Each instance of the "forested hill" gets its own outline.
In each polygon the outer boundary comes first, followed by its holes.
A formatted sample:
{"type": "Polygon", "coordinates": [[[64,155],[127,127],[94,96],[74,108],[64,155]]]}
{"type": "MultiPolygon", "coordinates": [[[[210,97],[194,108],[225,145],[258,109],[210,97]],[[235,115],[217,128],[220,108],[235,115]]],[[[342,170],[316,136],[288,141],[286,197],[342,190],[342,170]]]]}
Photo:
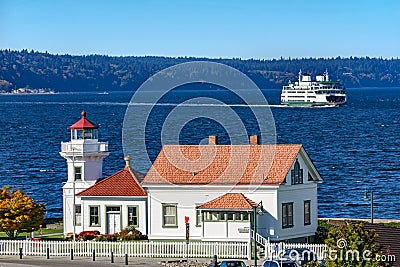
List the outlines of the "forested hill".
{"type": "Polygon", "coordinates": [[[400,87],[400,59],[382,59],[365,57],[316,59],[312,58],[260,60],[253,59],[243,60],[237,58],[229,59],[215,59],[182,57],[176,58],[147,56],[143,57],[128,56],[124,57],[116,57],[97,55],[80,56],[60,55],[23,50],[22,51],[0,50],[0,91],[9,91],[13,89],[25,87],[35,89],[48,88],[58,92],[83,91],[113,91],[134,90],[144,81],[158,71],[179,63],[200,60],[206,60],[226,64],[245,73],[261,88],[279,88],[290,80],[296,80],[300,69],[313,75],[324,72],[326,68],[330,75],[331,80],[341,80],[347,88],[356,87],[400,87]]]}

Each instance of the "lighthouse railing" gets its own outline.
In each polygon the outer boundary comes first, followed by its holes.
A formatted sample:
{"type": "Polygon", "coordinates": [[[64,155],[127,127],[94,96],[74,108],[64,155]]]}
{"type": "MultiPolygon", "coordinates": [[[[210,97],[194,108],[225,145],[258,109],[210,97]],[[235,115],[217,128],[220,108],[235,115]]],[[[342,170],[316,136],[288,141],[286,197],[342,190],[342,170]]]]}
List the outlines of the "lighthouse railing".
{"type": "Polygon", "coordinates": [[[101,142],[89,143],[85,142],[79,143],[66,142],[62,142],[61,145],[61,151],[65,153],[70,153],[91,152],[108,152],[108,142],[101,142]]]}

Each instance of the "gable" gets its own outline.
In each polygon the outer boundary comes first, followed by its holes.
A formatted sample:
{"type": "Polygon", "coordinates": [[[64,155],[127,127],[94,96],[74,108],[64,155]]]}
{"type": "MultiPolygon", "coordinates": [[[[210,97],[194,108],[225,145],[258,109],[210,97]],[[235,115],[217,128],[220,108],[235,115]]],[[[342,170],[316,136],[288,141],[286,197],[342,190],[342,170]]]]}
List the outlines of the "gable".
{"type": "Polygon", "coordinates": [[[197,209],[208,210],[244,210],[249,211],[247,210],[252,210],[253,208],[258,206],[258,204],[252,200],[246,197],[241,193],[228,193],[226,194],[221,196],[208,202],[196,207],[197,209]]]}
{"type": "Polygon", "coordinates": [[[123,169],[105,179],[98,181],[97,183],[83,191],[77,194],[77,196],[85,197],[88,196],[108,196],[106,197],[114,196],[118,196],[120,197],[125,196],[136,197],[138,196],[146,198],[147,194],[137,180],[134,174],[128,166],[123,169]]]}
{"type": "Polygon", "coordinates": [[[307,153],[303,147],[302,147],[293,162],[287,174],[286,179],[286,184],[290,185],[292,181],[291,182],[292,174],[295,172],[296,164],[299,164],[300,170],[303,174],[303,180],[302,184],[305,183],[314,183],[314,182],[318,183],[323,182],[323,180],[320,175],[315,166],[309,157],[307,153]]]}
{"type": "MultiPolygon", "coordinates": [[[[322,178],[308,154],[305,150],[306,149],[302,148],[299,153],[298,157],[302,160],[307,169],[307,171],[311,176],[314,182],[323,182],[323,180],[322,178]]],[[[308,177],[308,173],[304,173],[306,179],[308,177]]]]}

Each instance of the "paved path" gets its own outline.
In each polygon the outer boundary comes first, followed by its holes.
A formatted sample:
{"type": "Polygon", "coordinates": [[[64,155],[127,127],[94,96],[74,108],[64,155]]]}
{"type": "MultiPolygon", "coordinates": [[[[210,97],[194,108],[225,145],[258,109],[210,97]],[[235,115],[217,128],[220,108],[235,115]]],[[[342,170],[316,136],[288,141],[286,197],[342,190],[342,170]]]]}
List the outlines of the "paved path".
{"type": "Polygon", "coordinates": [[[78,267],[83,266],[87,267],[96,266],[112,266],[116,267],[123,266],[136,266],[159,267],[165,266],[158,263],[166,259],[152,258],[129,258],[128,265],[125,265],[124,258],[122,257],[114,257],[114,263],[111,263],[109,258],[98,257],[94,263],[91,258],[86,258],[78,257],[71,261],[69,257],[51,257],[48,261],[45,257],[35,256],[26,256],[22,258],[24,259],[19,259],[19,256],[14,255],[10,256],[6,255],[0,255],[0,267],[28,267],[49,266],[54,267],[71,266],[78,267]]]}
{"type": "MultiPolygon", "coordinates": [[[[82,267],[91,267],[112,266],[114,267],[131,266],[160,267],[172,267],[186,266],[186,262],[176,263],[170,263],[173,261],[178,262],[182,260],[181,258],[146,258],[132,257],[128,258],[128,265],[125,265],[125,257],[114,257],[114,263],[110,263],[110,258],[102,257],[96,257],[96,261],[93,261],[92,258],[86,257],[76,257],[71,261],[69,257],[51,257],[48,259],[42,256],[25,256],[20,260],[18,255],[0,255],[0,267],[36,267],[41,266],[45,267],[49,266],[52,267],[63,267],[67,266],[82,267]],[[161,264],[166,262],[170,264],[161,264]]],[[[189,267],[202,266],[206,266],[211,263],[211,259],[202,258],[200,259],[189,259],[189,267]]],[[[247,266],[254,266],[254,262],[249,260],[243,260],[247,266]]],[[[263,261],[259,259],[258,266],[261,266],[263,261]]]]}
{"type": "Polygon", "coordinates": [[[63,233],[54,233],[50,234],[40,234],[36,235],[36,233],[34,237],[43,237],[54,236],[63,235],[63,233]]]}

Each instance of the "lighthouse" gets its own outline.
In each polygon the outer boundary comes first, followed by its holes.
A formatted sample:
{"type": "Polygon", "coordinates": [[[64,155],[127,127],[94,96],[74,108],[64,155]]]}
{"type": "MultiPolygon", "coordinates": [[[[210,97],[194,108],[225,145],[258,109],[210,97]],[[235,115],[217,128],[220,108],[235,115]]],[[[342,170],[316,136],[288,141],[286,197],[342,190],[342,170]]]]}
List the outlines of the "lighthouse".
{"type": "Polygon", "coordinates": [[[67,181],[63,187],[63,210],[64,234],[74,233],[78,233],[83,229],[82,220],[82,204],[80,198],[75,195],[95,184],[98,179],[102,177],[102,171],[103,159],[109,155],[107,142],[100,142],[98,139],[98,130],[99,126],[93,123],[86,118],[86,112],[83,110],[81,119],[70,126],[71,136],[69,142],[62,142],[60,155],[66,159],[68,168],[68,177],[67,181]]]}

